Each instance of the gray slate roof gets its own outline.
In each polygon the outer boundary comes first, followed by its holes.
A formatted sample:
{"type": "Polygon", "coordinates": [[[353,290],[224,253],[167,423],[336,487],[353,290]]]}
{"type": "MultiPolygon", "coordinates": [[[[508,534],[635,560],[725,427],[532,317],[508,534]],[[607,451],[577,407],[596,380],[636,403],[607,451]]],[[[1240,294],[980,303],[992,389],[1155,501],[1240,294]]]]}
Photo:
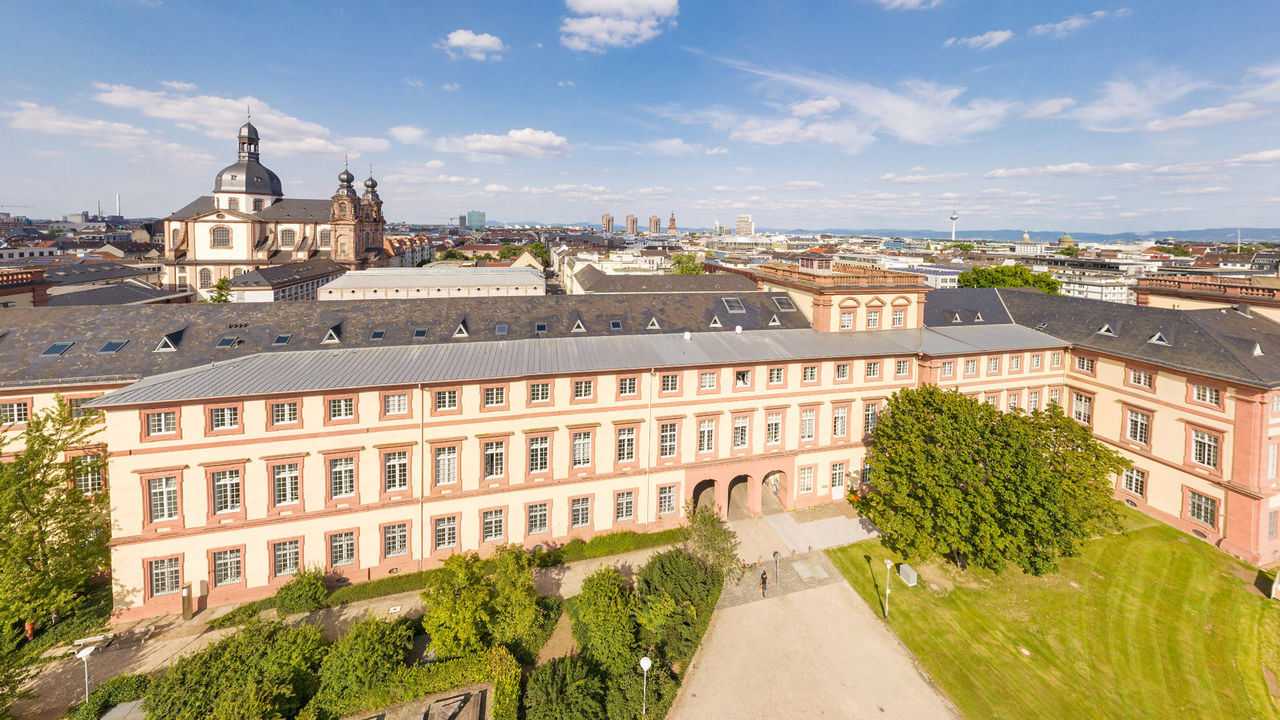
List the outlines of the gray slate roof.
{"type": "Polygon", "coordinates": [[[693,332],[688,339],[677,332],[637,336],[607,336],[512,340],[497,342],[304,351],[286,354],[265,353],[146,378],[89,404],[99,407],[262,394],[311,392],[341,388],[391,386],[568,373],[585,373],[726,364],[750,364],[826,358],[877,357],[920,353],[939,355],[998,350],[1034,349],[1061,345],[1056,339],[1025,328],[1006,325],[1002,328],[972,327],[950,328],[940,331],[921,329],[859,333],[823,333],[808,328],[735,332],[693,332]]]}
{"type": "Polygon", "coordinates": [[[587,295],[346,301],[157,305],[102,307],[11,308],[0,314],[0,387],[66,383],[73,379],[143,377],[258,353],[289,353],[300,350],[398,345],[467,344],[520,339],[621,335],[628,336],[689,331],[731,333],[736,325],[748,330],[765,330],[776,315],[779,323],[774,330],[809,327],[801,312],[779,312],[767,293],[741,293],[745,313],[728,315],[719,297],[673,294],[633,295],[623,298],[587,295]],[[43,351],[56,342],[76,343],[60,356],[41,356],[43,351]],[[107,356],[98,352],[108,342],[128,341],[120,351],[107,356]],[[154,352],[164,337],[176,346],[173,352],[154,352]],[[322,343],[331,328],[341,338],[338,344],[322,343]],[[216,348],[221,338],[235,338],[231,347],[216,348]],[[709,328],[713,316],[719,318],[723,328],[709,328]],[[286,344],[273,344],[282,334],[291,336],[286,344]],[[454,337],[460,323],[466,328],[466,336],[454,337]],[[660,329],[647,330],[650,320],[656,320],[660,329]],[[498,325],[506,325],[506,335],[497,335],[498,325]],[[385,332],[383,339],[373,339],[375,330],[385,332]],[[546,324],[543,333],[536,332],[536,323],[546,324]],[[579,319],[584,331],[572,332],[579,319]]]}
{"type": "Polygon", "coordinates": [[[46,279],[61,285],[70,285],[101,282],[147,275],[149,271],[139,266],[112,262],[89,262],[53,266],[45,268],[44,272],[46,279]]]}
{"type": "Polygon", "coordinates": [[[165,218],[165,220],[182,221],[197,217],[215,209],[214,200],[213,195],[199,197],[194,200],[165,218]]]}
{"type": "Polygon", "coordinates": [[[254,215],[255,219],[274,222],[312,222],[327,223],[330,219],[332,203],[329,199],[284,199],[266,207],[254,215]]]}
{"type": "Polygon", "coordinates": [[[991,307],[997,303],[1004,307],[1014,323],[1050,334],[1074,346],[1263,388],[1280,387],[1280,324],[1257,314],[1247,316],[1233,308],[1197,310],[1179,310],[1128,305],[1057,295],[1045,295],[1032,288],[934,290],[927,295],[925,323],[935,328],[951,325],[951,310],[969,307],[991,307]],[[1167,344],[1150,342],[1158,334],[1167,344]],[[1099,332],[1106,326],[1111,334],[1099,332]],[[1254,355],[1255,345],[1262,355],[1254,355]]]}
{"type": "Polygon", "coordinates": [[[346,271],[345,267],[329,259],[319,258],[301,262],[263,267],[257,270],[245,273],[230,280],[231,288],[276,288],[342,273],[346,271]]]}
{"type": "Polygon", "coordinates": [[[585,293],[632,293],[725,292],[730,293],[751,292],[757,289],[756,283],[744,276],[724,273],[693,275],[623,274],[607,274],[592,264],[586,264],[573,275],[585,293]]]}
{"type": "Polygon", "coordinates": [[[161,289],[140,281],[127,280],[123,282],[86,290],[49,296],[48,303],[50,307],[123,305],[154,302],[170,298],[192,295],[190,291],[174,291],[161,289]]]}

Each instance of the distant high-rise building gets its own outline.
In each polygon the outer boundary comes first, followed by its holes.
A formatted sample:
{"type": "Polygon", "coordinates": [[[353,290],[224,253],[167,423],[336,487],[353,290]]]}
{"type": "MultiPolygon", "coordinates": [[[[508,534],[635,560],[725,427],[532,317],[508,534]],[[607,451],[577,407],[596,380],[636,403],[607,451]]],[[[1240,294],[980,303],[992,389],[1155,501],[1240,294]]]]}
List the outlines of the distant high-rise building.
{"type": "Polygon", "coordinates": [[[735,231],[736,235],[751,236],[755,234],[754,222],[751,215],[738,215],[736,223],[735,231]]]}
{"type": "Polygon", "coordinates": [[[633,235],[638,233],[638,222],[636,216],[632,214],[626,215],[626,232],[633,235]]]}
{"type": "Polygon", "coordinates": [[[485,212],[481,211],[468,211],[465,216],[466,220],[466,228],[473,231],[483,231],[486,226],[485,212]]]}
{"type": "Polygon", "coordinates": [[[674,235],[677,231],[677,227],[675,218],[673,210],[670,216],[667,232],[674,235]]]}
{"type": "Polygon", "coordinates": [[[607,213],[602,215],[601,224],[601,230],[605,233],[612,233],[614,229],[613,215],[607,213]]]}
{"type": "Polygon", "coordinates": [[[458,216],[458,229],[466,229],[467,225],[467,216],[465,214],[458,216]]]}
{"type": "Polygon", "coordinates": [[[661,232],[661,222],[659,216],[651,215],[649,219],[649,234],[657,234],[661,232]]]}

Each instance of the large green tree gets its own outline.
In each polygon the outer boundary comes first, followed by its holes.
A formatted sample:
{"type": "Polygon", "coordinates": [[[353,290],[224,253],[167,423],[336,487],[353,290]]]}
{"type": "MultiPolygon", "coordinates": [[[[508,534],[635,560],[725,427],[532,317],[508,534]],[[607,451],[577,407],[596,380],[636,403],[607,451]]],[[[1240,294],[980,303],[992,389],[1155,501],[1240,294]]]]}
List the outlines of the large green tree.
{"type": "Polygon", "coordinates": [[[635,600],[632,589],[613,566],[601,568],[585,578],[581,592],[575,599],[573,633],[585,655],[612,676],[624,672],[637,660],[637,632],[639,627],[633,616],[635,600]]]}
{"type": "Polygon", "coordinates": [[[692,499],[685,503],[685,512],[690,532],[684,546],[685,551],[700,560],[708,567],[733,582],[737,582],[744,574],[742,563],[737,554],[739,543],[736,534],[713,507],[696,505],[692,499]]]}
{"type": "Polygon", "coordinates": [[[672,266],[676,275],[695,275],[705,273],[704,268],[693,253],[676,253],[671,256],[672,266]]]}
{"type": "Polygon", "coordinates": [[[1047,273],[1033,273],[1023,265],[975,268],[961,273],[957,279],[958,286],[964,288],[1033,287],[1047,294],[1059,294],[1060,282],[1047,273]]]}
{"type": "MultiPolygon", "coordinates": [[[[78,412],[59,396],[54,407],[31,414],[19,437],[21,446],[10,461],[0,463],[0,576],[0,625],[44,621],[54,612],[65,614],[76,607],[90,579],[108,568],[109,508],[106,492],[85,492],[99,487],[103,464],[100,455],[68,456],[68,452],[89,446],[100,427],[97,412],[78,412]]],[[[0,452],[15,438],[0,439],[0,452]]]]}
{"type": "Polygon", "coordinates": [[[585,661],[575,657],[566,657],[553,660],[535,669],[529,679],[524,698],[525,716],[527,720],[606,720],[604,685],[585,661]]]}
{"type": "Polygon", "coordinates": [[[422,623],[424,631],[430,636],[433,650],[441,657],[454,657],[480,651],[485,647],[488,627],[491,616],[490,591],[482,562],[475,552],[453,554],[447,558],[439,570],[428,574],[426,587],[421,596],[425,605],[422,623]]]}
{"type": "Polygon", "coordinates": [[[543,623],[543,611],[538,602],[538,595],[533,578],[533,559],[531,554],[518,545],[509,544],[500,547],[490,561],[491,606],[489,632],[493,642],[502,644],[513,650],[532,633],[536,633],[543,623]]]}
{"type": "Polygon", "coordinates": [[[999,572],[1010,562],[1036,576],[1056,569],[1057,558],[1077,555],[1084,540],[1115,527],[1117,514],[1111,495],[1111,478],[1128,465],[1119,455],[1094,439],[1089,429],[1064,416],[1056,406],[1029,414],[1018,412],[1001,413],[990,405],[928,385],[895,393],[878,423],[869,457],[871,493],[859,506],[881,531],[885,545],[908,559],[925,559],[942,553],[999,572]]]}

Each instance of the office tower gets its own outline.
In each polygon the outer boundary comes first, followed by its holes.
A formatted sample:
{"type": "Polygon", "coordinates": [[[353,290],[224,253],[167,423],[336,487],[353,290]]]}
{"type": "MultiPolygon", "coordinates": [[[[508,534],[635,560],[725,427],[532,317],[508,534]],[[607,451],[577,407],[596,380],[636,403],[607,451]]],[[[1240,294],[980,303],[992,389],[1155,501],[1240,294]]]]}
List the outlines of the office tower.
{"type": "Polygon", "coordinates": [[[658,234],[661,230],[661,222],[659,216],[651,215],[649,221],[649,234],[658,234]]]}
{"type": "Polygon", "coordinates": [[[626,232],[633,235],[638,233],[638,222],[636,216],[632,214],[626,215],[626,232]]]}
{"type": "Polygon", "coordinates": [[[751,215],[738,215],[736,223],[735,231],[736,235],[751,236],[755,234],[754,224],[751,215]]]}
{"type": "Polygon", "coordinates": [[[601,224],[601,231],[604,233],[612,233],[614,229],[613,216],[607,213],[602,215],[601,224]]]}

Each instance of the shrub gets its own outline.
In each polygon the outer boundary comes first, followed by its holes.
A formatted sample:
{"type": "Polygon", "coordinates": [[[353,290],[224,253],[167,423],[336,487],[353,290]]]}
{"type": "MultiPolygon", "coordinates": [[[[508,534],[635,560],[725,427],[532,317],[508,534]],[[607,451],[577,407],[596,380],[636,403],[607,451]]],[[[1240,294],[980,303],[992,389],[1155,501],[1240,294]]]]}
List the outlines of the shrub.
{"type": "Polygon", "coordinates": [[[86,701],[75,707],[68,716],[68,720],[98,720],[115,705],[140,699],[145,695],[152,679],[149,675],[122,675],[111,679],[94,688],[86,701]]]}
{"type": "Polygon", "coordinates": [[[575,657],[566,657],[553,660],[535,669],[529,680],[524,699],[525,720],[606,720],[603,684],[585,661],[575,657]]]}
{"type": "Polygon", "coordinates": [[[689,528],[685,526],[649,533],[640,533],[632,531],[620,531],[597,536],[586,543],[579,539],[575,539],[559,547],[540,550],[534,553],[534,563],[540,567],[548,567],[571,562],[608,556],[658,546],[679,543],[687,539],[689,535],[689,528]]]}
{"type": "Polygon", "coordinates": [[[631,671],[611,678],[606,695],[608,720],[639,720],[643,717],[654,718],[663,718],[676,697],[679,687],[679,682],[673,673],[664,665],[655,662],[648,673],[647,690],[647,703],[646,698],[644,673],[637,664],[631,671]]]}
{"type": "Polygon", "coordinates": [[[293,717],[319,688],[318,670],[329,646],[319,628],[309,625],[290,627],[278,622],[255,622],[215,644],[181,659],[150,684],[144,704],[149,720],[182,720],[221,717],[293,717]],[[250,715],[242,714],[246,703],[256,708],[250,715]]]}
{"type": "Polygon", "coordinates": [[[670,663],[684,663],[695,651],[715,606],[722,583],[722,575],[683,549],[677,549],[655,554],[638,573],[638,588],[647,605],[653,604],[655,598],[669,598],[675,607],[662,623],[645,623],[645,644],[657,647],[663,657],[670,663]]]}
{"type": "MultiPolygon", "coordinates": [[[[492,642],[505,645],[523,662],[532,662],[530,646],[545,624],[543,611],[533,579],[531,555],[516,545],[505,545],[489,560],[491,589],[489,634],[492,642]]],[[[536,646],[531,653],[536,656],[536,646]]]]}
{"type": "Polygon", "coordinates": [[[482,564],[476,552],[451,554],[437,572],[429,576],[427,585],[421,596],[425,605],[422,621],[424,631],[430,635],[432,647],[439,657],[456,657],[475,653],[484,649],[490,617],[489,589],[482,564]]]}
{"type": "Polygon", "coordinates": [[[412,591],[420,591],[426,584],[428,575],[437,571],[433,569],[424,571],[394,575],[367,582],[349,584],[335,590],[328,596],[325,605],[333,607],[357,601],[412,591]]]}
{"type": "Polygon", "coordinates": [[[369,616],[349,628],[346,633],[335,642],[319,668],[320,688],[313,703],[335,717],[341,717],[357,710],[353,705],[372,689],[385,685],[403,665],[414,641],[409,622],[401,621],[391,623],[369,616]]]}
{"type": "MultiPolygon", "coordinates": [[[[425,665],[401,667],[389,681],[364,693],[363,697],[353,700],[350,706],[353,713],[375,710],[429,695],[485,682],[493,682],[492,720],[517,720],[519,709],[522,668],[505,648],[496,647],[480,653],[425,665]]],[[[314,704],[304,710],[302,717],[328,717],[315,714],[316,708],[314,704]]]]}
{"type": "Polygon", "coordinates": [[[325,606],[329,594],[322,571],[318,568],[301,570],[275,594],[275,606],[280,617],[302,612],[309,612],[325,606]]]}
{"type": "Polygon", "coordinates": [[[241,604],[229,612],[215,618],[208,623],[209,628],[213,629],[233,627],[246,624],[258,618],[262,611],[276,606],[276,596],[266,598],[241,604]]]}
{"type": "Polygon", "coordinates": [[[614,567],[604,567],[594,572],[584,580],[581,593],[574,598],[570,606],[573,623],[573,634],[584,654],[611,675],[626,671],[637,657],[636,652],[638,626],[633,616],[634,595],[630,587],[614,567]]]}

